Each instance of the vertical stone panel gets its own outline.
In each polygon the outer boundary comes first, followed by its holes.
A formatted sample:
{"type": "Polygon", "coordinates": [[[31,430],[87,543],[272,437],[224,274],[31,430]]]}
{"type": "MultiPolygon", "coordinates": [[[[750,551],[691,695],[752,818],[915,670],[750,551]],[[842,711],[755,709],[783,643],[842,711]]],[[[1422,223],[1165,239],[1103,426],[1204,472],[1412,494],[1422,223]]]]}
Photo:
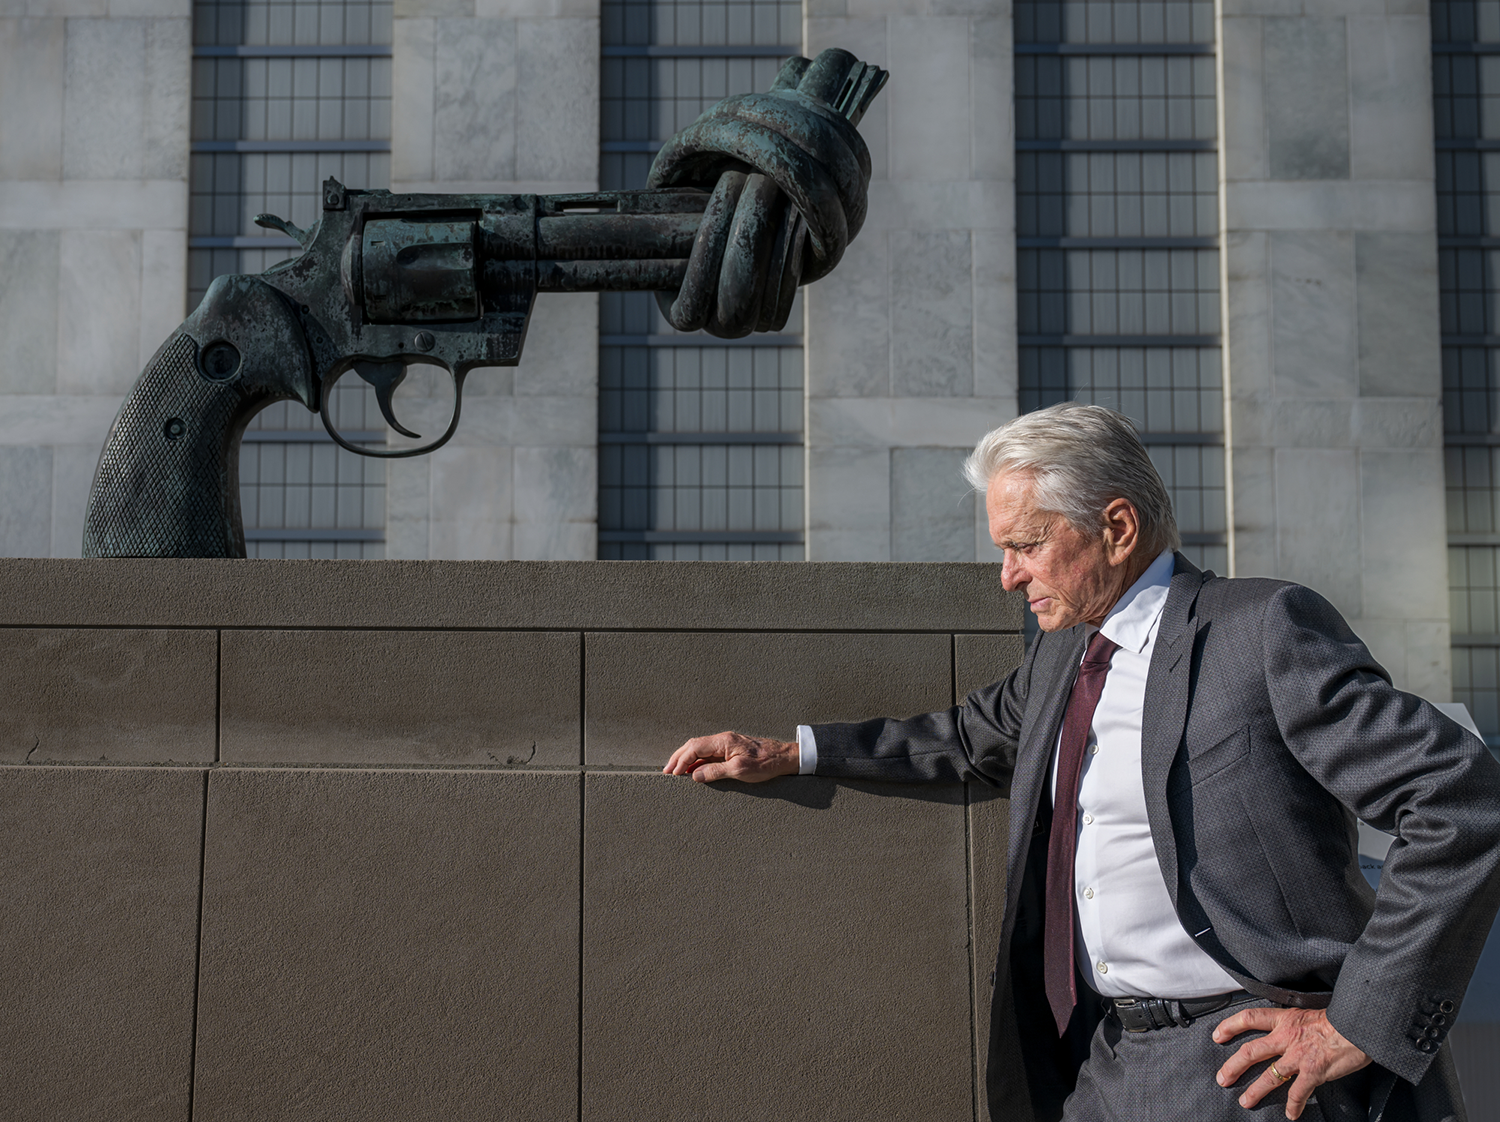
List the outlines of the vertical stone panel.
{"type": "Polygon", "coordinates": [[[431,462],[441,451],[432,455],[388,461],[386,469],[386,555],[388,559],[416,559],[429,557],[430,542],[431,462]]]}
{"type": "MultiPolygon", "coordinates": [[[[395,11],[392,179],[396,191],[562,193],[594,190],[598,178],[599,28],[597,0],[400,0],[395,11]]],[[[392,465],[388,475],[387,557],[593,559],[597,546],[597,296],[544,294],[536,301],[519,368],[481,368],[468,383],[463,421],[453,445],[430,458],[430,467],[392,465]]]]}
{"type": "Polygon", "coordinates": [[[1414,233],[1359,232],[1356,241],[1360,391],[1364,395],[1424,396],[1435,399],[1442,394],[1436,240],[1414,233]]]}
{"type": "Polygon", "coordinates": [[[1363,576],[1364,615],[1379,616],[1378,607],[1402,601],[1413,619],[1437,620],[1445,617],[1448,609],[1446,583],[1414,574],[1406,548],[1396,545],[1397,541],[1443,542],[1447,529],[1444,507],[1429,498],[1444,489],[1443,453],[1437,448],[1375,450],[1366,448],[1360,456],[1360,481],[1363,576]]]}
{"type": "Polygon", "coordinates": [[[469,20],[445,19],[437,22],[434,39],[435,96],[433,121],[434,173],[437,180],[456,181],[514,180],[516,176],[516,136],[517,28],[514,20],[469,20]]]}
{"type": "Polygon", "coordinates": [[[108,393],[122,396],[132,387],[140,371],[142,235],[136,231],[64,230],[60,237],[58,355],[58,390],[65,393],[108,393]]]}
{"type": "Polygon", "coordinates": [[[1432,469],[1443,445],[1436,410],[1440,398],[1429,31],[1425,13],[1404,5],[1376,7],[1321,0],[1297,6],[1235,0],[1225,4],[1221,26],[1224,266],[1232,573],[1297,579],[1329,597],[1389,665],[1398,685],[1442,702],[1448,698],[1446,564],[1440,515],[1445,503],[1442,471],[1432,469]],[[1403,538],[1401,570],[1422,575],[1418,596],[1392,577],[1388,533],[1392,525],[1427,528],[1403,538]]]}
{"type": "Polygon", "coordinates": [[[188,173],[192,35],[190,18],[146,20],[142,65],[144,69],[140,139],[140,176],[147,179],[185,179],[188,173]]]}
{"type": "Polygon", "coordinates": [[[53,180],[61,178],[64,89],[65,21],[58,19],[0,18],[0,143],[0,180],[53,180]]]}
{"type": "Polygon", "coordinates": [[[599,123],[599,24],[597,19],[551,19],[521,19],[517,25],[517,95],[516,178],[526,181],[588,182],[597,180],[599,123]]]}
{"type": "MultiPolygon", "coordinates": [[[[807,53],[838,45],[891,70],[892,80],[861,127],[873,154],[869,219],[836,273],[809,289],[807,298],[809,559],[874,560],[892,557],[892,534],[913,540],[893,527],[893,451],[901,449],[969,450],[979,434],[1016,414],[1014,168],[1011,99],[1013,60],[1010,4],[996,0],[944,4],[932,11],[855,0],[810,6],[804,26],[807,53]],[[943,408],[968,401],[977,408],[943,408]],[[859,398],[856,409],[836,406],[859,398]]],[[[970,513],[965,545],[942,554],[972,558],[982,530],[970,513]]]]}
{"type": "Polygon", "coordinates": [[[1356,176],[1425,180],[1433,175],[1432,115],[1428,98],[1412,94],[1433,89],[1428,19],[1425,12],[1400,18],[1351,16],[1346,20],[1348,39],[1350,140],[1351,171],[1356,176]]]}
{"type": "Polygon", "coordinates": [[[52,446],[51,541],[50,557],[78,557],[81,551],[87,502],[107,429],[101,428],[94,434],[79,430],[78,436],[96,435],[96,439],[86,444],[57,444],[52,446]]]}
{"type": "Polygon", "coordinates": [[[437,78],[434,54],[437,25],[434,20],[406,17],[398,5],[393,31],[392,88],[392,163],[391,174],[393,190],[401,191],[407,182],[429,182],[434,180],[433,125],[435,115],[437,78]]]}
{"type": "Polygon", "coordinates": [[[575,559],[588,560],[596,557],[598,453],[594,448],[549,446],[540,448],[518,447],[514,453],[514,487],[515,519],[513,556],[519,560],[575,559]]]}
{"type": "Polygon", "coordinates": [[[196,951],[205,772],[186,768],[61,768],[0,766],[0,871],[7,900],[0,912],[0,993],[0,1029],[7,1043],[0,1053],[5,1118],[20,1122],[188,1122],[191,1090],[196,951]]]}
{"type": "Polygon", "coordinates": [[[1271,178],[1286,180],[1340,179],[1349,177],[1349,127],[1345,24],[1344,19],[1308,16],[1264,20],[1264,75],[1271,178]]]}
{"type": "Polygon", "coordinates": [[[895,231],[890,236],[890,255],[893,266],[891,301],[891,361],[893,390],[896,396],[972,396],[974,392],[973,347],[972,255],[968,231],[923,232],[895,231]]]}
{"type": "Polygon", "coordinates": [[[812,560],[837,561],[889,561],[890,529],[889,450],[814,445],[809,448],[808,534],[810,543],[816,539],[818,546],[812,560]]]}
{"type": "Polygon", "coordinates": [[[418,771],[221,770],[212,777],[209,796],[194,1106],[197,1117],[262,1122],[320,1117],[443,1119],[498,1113],[515,1118],[568,1118],[577,1116],[579,981],[579,776],[568,774],[418,771]]]}
{"type": "Polygon", "coordinates": [[[1358,455],[1352,450],[1278,448],[1275,455],[1278,568],[1281,577],[1309,586],[1327,598],[1351,621],[1363,615],[1363,568],[1358,455]]]}
{"type": "Polygon", "coordinates": [[[972,533],[975,497],[961,470],[966,456],[962,450],[934,448],[895,448],[891,454],[891,561],[965,561],[973,559],[972,533]]]}
{"type": "Polygon", "coordinates": [[[104,179],[145,177],[142,142],[147,118],[146,60],[149,20],[75,20],[68,24],[63,149],[63,168],[65,177],[104,179]]]}
{"type": "Polygon", "coordinates": [[[1346,399],[1357,394],[1358,362],[1354,238],[1348,231],[1300,231],[1274,234],[1271,243],[1271,294],[1274,328],[1275,390],[1279,398],[1346,399]]]}
{"type": "MultiPolygon", "coordinates": [[[[0,230],[0,332],[7,344],[0,352],[0,393],[50,393],[55,389],[58,305],[59,236],[55,230],[0,230]]],[[[0,150],[6,141],[0,134],[0,150]]],[[[0,109],[0,123],[6,118],[0,109]]]]}
{"type": "Polygon", "coordinates": [[[5,481],[6,494],[0,506],[0,557],[43,557],[51,555],[52,450],[46,447],[0,446],[0,478],[5,481]]]}
{"type": "Polygon", "coordinates": [[[889,175],[894,180],[962,181],[971,178],[971,114],[979,108],[971,104],[970,73],[970,21],[961,17],[892,16],[888,20],[890,71],[901,76],[881,96],[888,99],[891,135],[901,141],[891,149],[889,175]]]}
{"type": "Polygon", "coordinates": [[[672,1117],[809,1120],[962,1119],[972,1118],[969,954],[963,788],[843,783],[808,777],[755,788],[734,784],[709,786],[657,776],[593,774],[585,777],[583,1115],[585,1119],[672,1117]]]}
{"type": "Polygon", "coordinates": [[[820,397],[885,397],[891,393],[891,333],[887,233],[868,225],[848,248],[836,271],[804,290],[808,393],[820,397]]]}
{"type": "MultiPolygon", "coordinates": [[[[137,369],[143,369],[155,352],[175,331],[187,314],[185,306],[187,287],[187,239],[185,230],[145,230],[141,236],[141,295],[139,345],[137,352],[137,369]]],[[[186,151],[185,140],[181,148],[186,151]]]]}
{"type": "Polygon", "coordinates": [[[504,447],[449,446],[431,455],[431,515],[427,557],[458,560],[512,557],[512,448],[504,447]]]}

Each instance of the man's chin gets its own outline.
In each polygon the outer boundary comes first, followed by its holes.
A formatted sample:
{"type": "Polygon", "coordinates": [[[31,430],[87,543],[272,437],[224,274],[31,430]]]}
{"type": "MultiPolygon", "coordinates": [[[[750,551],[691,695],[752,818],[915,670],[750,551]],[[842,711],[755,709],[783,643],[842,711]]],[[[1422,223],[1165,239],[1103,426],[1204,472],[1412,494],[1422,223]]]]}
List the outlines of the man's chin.
{"type": "Polygon", "coordinates": [[[1040,631],[1051,632],[1068,629],[1074,625],[1074,621],[1067,620],[1055,600],[1050,598],[1028,603],[1028,608],[1032,611],[1040,631]]]}

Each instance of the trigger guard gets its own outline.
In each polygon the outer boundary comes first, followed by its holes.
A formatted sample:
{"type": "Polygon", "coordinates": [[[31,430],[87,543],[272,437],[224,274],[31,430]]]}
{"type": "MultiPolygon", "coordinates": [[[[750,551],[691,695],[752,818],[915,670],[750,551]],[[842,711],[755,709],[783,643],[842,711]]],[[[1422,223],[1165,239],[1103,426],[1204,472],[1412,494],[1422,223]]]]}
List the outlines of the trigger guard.
{"type": "MultiPolygon", "coordinates": [[[[333,426],[326,408],[320,409],[319,416],[330,438],[339,446],[355,454],[371,458],[397,459],[427,454],[440,448],[450,441],[456,431],[460,421],[465,374],[453,374],[455,394],[453,414],[447,429],[434,441],[417,447],[391,450],[378,450],[354,445],[342,436],[333,426]]],[[[344,371],[323,385],[323,402],[327,401],[336,382],[348,371],[344,371]]]]}

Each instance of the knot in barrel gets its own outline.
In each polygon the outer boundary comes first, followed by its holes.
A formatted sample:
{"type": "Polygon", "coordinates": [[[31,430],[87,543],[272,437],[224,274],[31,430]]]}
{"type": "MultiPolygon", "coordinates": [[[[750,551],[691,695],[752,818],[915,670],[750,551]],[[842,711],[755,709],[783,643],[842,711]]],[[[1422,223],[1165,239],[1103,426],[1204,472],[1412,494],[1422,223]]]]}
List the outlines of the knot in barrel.
{"type": "Polygon", "coordinates": [[[770,91],[723,99],[660,149],[647,182],[653,188],[693,187],[711,191],[680,289],[657,295],[663,314],[678,331],[704,330],[721,338],[738,338],[755,331],[777,331],[786,324],[797,286],[821,278],[833,269],[865,220],[871,165],[868,149],[855,126],[886,80],[886,72],[833,48],[810,60],[792,57],[782,68],[770,91]]]}

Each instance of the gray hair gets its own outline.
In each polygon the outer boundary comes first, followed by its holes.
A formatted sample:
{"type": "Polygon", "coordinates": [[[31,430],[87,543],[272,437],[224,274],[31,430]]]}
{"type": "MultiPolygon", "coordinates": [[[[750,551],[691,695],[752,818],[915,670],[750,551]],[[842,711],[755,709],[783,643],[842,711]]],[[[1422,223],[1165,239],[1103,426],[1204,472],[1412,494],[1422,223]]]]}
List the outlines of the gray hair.
{"type": "Polygon", "coordinates": [[[1077,532],[1092,534],[1101,526],[1104,507],[1119,497],[1131,502],[1137,512],[1143,546],[1151,556],[1165,549],[1180,549],[1180,538],[1169,494],[1131,420],[1108,408],[1069,402],[1058,404],[1019,417],[983,436],[964,465],[965,478],[981,493],[999,473],[1021,472],[1033,479],[1032,495],[1040,509],[1063,516],[1077,532]]]}

